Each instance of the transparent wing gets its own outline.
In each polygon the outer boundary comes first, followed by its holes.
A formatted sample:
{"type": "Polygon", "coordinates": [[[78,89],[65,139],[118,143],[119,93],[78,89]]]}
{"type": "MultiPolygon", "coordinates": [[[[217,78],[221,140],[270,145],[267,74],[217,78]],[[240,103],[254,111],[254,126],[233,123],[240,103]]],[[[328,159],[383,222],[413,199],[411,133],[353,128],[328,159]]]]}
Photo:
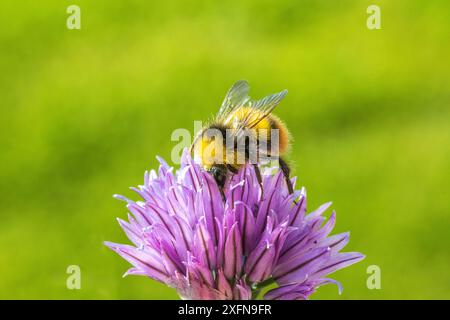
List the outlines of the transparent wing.
{"type": "Polygon", "coordinates": [[[233,112],[239,108],[245,105],[250,99],[248,93],[250,88],[248,82],[244,80],[240,80],[235,83],[229,90],[226,95],[224,100],[218,112],[216,117],[219,119],[225,119],[233,112]]]}
{"type": "Polygon", "coordinates": [[[246,116],[240,120],[239,127],[242,128],[252,129],[261,121],[267,117],[286,95],[289,92],[286,90],[281,91],[281,92],[267,96],[259,100],[251,100],[247,101],[245,107],[251,108],[249,112],[246,112],[246,116]]]}
{"type": "MultiPolygon", "coordinates": [[[[249,135],[249,131],[253,130],[258,124],[267,117],[287,94],[287,90],[280,91],[281,92],[267,96],[259,100],[250,100],[244,105],[245,109],[243,111],[244,117],[237,117],[233,119],[236,122],[234,126],[235,130],[233,132],[238,145],[246,145],[246,140],[250,136],[255,136],[251,132],[249,135]]],[[[275,141],[272,141],[270,147],[262,141],[268,139],[272,139],[272,136],[267,138],[259,137],[258,140],[258,149],[253,151],[257,154],[257,162],[265,162],[273,160],[273,156],[277,156],[273,152],[273,147],[278,151],[278,145],[274,146],[275,141]]],[[[271,131],[266,133],[271,135],[271,131]]]]}

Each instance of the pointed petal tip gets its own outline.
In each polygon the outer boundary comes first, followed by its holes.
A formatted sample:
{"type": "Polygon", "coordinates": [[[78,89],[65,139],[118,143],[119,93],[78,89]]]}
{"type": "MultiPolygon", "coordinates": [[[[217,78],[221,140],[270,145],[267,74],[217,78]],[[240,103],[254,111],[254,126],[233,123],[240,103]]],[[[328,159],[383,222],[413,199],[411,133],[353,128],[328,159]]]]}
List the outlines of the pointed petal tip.
{"type": "Polygon", "coordinates": [[[154,157],[156,158],[158,162],[163,163],[165,163],[165,161],[161,156],[157,155],[154,157]]]}
{"type": "Polygon", "coordinates": [[[341,295],[342,295],[342,294],[344,290],[344,288],[342,284],[338,281],[335,282],[335,283],[338,288],[338,294],[341,295]]]}
{"type": "Polygon", "coordinates": [[[128,202],[129,202],[129,199],[124,196],[117,194],[113,194],[113,198],[121,201],[128,202]]]}
{"type": "Polygon", "coordinates": [[[117,245],[118,244],[108,241],[104,241],[103,244],[107,247],[114,251],[117,251],[118,250],[117,245]]]}

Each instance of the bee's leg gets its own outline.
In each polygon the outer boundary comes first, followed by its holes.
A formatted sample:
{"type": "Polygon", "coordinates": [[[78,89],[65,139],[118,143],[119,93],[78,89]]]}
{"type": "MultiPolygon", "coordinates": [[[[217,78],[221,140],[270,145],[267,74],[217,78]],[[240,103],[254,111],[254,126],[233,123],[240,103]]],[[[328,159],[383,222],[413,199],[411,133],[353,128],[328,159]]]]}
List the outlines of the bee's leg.
{"type": "Polygon", "coordinates": [[[293,186],[291,181],[290,178],[290,168],[286,162],[280,157],[279,158],[279,164],[281,171],[282,171],[286,181],[289,193],[290,194],[292,194],[294,190],[293,191],[293,186]]]}
{"type": "Polygon", "coordinates": [[[221,194],[222,200],[225,204],[226,200],[226,197],[224,192],[223,187],[219,187],[220,192],[221,194]]]}
{"type": "Polygon", "coordinates": [[[263,189],[262,176],[259,168],[257,164],[253,164],[253,165],[257,179],[261,189],[261,199],[263,196],[263,189]]]}
{"type": "Polygon", "coordinates": [[[226,201],[226,197],[224,192],[224,188],[227,180],[227,169],[225,165],[213,165],[207,172],[211,173],[215,180],[220,191],[222,198],[224,202],[226,201]]]}

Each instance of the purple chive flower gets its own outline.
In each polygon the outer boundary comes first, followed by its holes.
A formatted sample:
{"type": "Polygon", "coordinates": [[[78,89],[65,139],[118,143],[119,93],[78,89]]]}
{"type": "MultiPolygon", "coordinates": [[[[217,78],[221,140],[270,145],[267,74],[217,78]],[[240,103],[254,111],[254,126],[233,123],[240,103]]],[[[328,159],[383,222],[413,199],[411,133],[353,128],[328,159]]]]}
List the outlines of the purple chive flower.
{"type": "Polygon", "coordinates": [[[275,288],[265,293],[264,299],[307,299],[319,286],[330,283],[337,284],[341,292],[341,286],[337,281],[327,278],[327,275],[361,260],[365,257],[358,252],[344,253],[339,252],[349,242],[349,232],[330,236],[337,217],[333,211],[327,222],[323,214],[330,204],[325,204],[306,215],[306,193],[302,190],[289,195],[281,170],[270,173],[267,169],[262,173],[263,187],[262,191],[252,165],[244,166],[239,173],[230,178],[225,190],[225,203],[213,177],[193,162],[188,152],[184,152],[180,169],[175,172],[162,159],[158,174],[154,171],[145,174],[144,185],[134,189],[144,200],[135,202],[120,196],[116,197],[127,202],[127,209],[132,213],[128,217],[128,222],[117,219],[133,245],[126,245],[107,242],[105,244],[133,265],[124,275],[144,275],[175,288],[183,299],[249,299],[256,298],[261,289],[268,284],[276,284],[275,288]]]}

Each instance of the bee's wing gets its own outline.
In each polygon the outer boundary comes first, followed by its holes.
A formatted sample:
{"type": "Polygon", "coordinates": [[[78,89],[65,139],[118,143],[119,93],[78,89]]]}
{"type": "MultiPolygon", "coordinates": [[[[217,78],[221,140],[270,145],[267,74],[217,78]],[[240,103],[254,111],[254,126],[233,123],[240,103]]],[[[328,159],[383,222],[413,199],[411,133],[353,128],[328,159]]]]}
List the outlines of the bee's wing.
{"type": "MultiPolygon", "coordinates": [[[[281,91],[281,92],[267,96],[259,100],[254,100],[248,101],[245,106],[249,111],[245,112],[245,117],[242,119],[237,119],[238,123],[234,132],[235,138],[238,143],[244,143],[247,134],[247,130],[251,130],[256,126],[271,113],[274,109],[286,95],[288,91],[286,90],[281,91]]],[[[273,154],[266,148],[260,147],[258,150],[258,157],[259,161],[267,161],[273,158],[273,154]]]]}
{"type": "Polygon", "coordinates": [[[248,94],[249,90],[249,86],[246,80],[240,80],[233,85],[228,92],[216,117],[215,118],[228,123],[236,120],[232,133],[238,141],[245,138],[245,131],[249,129],[253,129],[258,123],[267,117],[286,95],[288,91],[286,90],[265,97],[259,100],[251,100],[248,94]],[[231,115],[241,108],[247,108],[244,118],[236,118],[231,115]]]}
{"type": "Polygon", "coordinates": [[[245,105],[251,99],[248,95],[249,90],[249,86],[248,82],[244,80],[240,80],[235,83],[229,90],[226,95],[224,100],[217,114],[216,118],[219,119],[224,120],[233,112],[239,108],[245,105]]]}
{"type": "Polygon", "coordinates": [[[289,92],[286,90],[281,91],[281,92],[267,96],[259,100],[248,100],[245,106],[250,108],[251,111],[247,113],[245,118],[240,120],[239,128],[245,129],[251,129],[255,127],[258,123],[267,117],[286,95],[289,92]]]}

